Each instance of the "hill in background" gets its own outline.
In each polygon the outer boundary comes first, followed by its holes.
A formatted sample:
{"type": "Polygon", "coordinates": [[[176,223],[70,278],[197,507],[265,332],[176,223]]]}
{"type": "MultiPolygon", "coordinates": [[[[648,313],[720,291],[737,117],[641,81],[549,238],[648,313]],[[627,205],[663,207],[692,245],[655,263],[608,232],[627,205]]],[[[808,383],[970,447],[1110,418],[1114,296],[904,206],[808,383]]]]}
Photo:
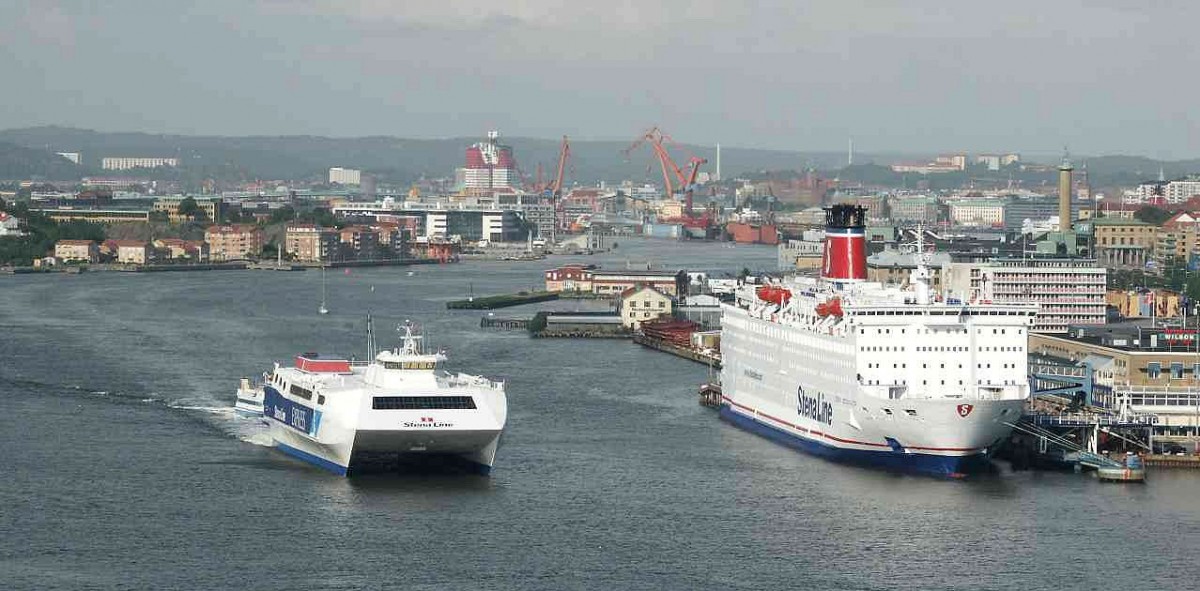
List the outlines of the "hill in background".
{"type": "MultiPolygon", "coordinates": [[[[81,171],[98,173],[102,156],[178,157],[183,176],[235,180],[272,179],[321,180],[331,166],[358,168],[376,175],[385,182],[406,183],[421,178],[449,177],[463,164],[465,149],[482,138],[412,139],[389,137],[335,138],[308,136],[242,137],[159,135],[136,133],[105,133],[71,128],[43,127],[0,131],[0,141],[52,153],[58,151],[80,152],[83,156],[81,171]]],[[[626,159],[622,152],[630,143],[607,141],[572,141],[568,180],[590,185],[601,180],[661,180],[661,172],[648,147],[642,147],[626,159]]],[[[835,166],[843,155],[817,152],[809,153],[738,148],[722,148],[722,172],[727,178],[746,171],[802,169],[811,166],[826,168],[835,166]]],[[[502,137],[502,142],[512,146],[523,174],[532,179],[540,162],[549,177],[557,164],[560,140],[512,137],[502,137]]],[[[714,146],[685,145],[672,148],[672,155],[683,167],[691,154],[710,160],[703,170],[715,173],[716,155],[714,146]]]]}
{"type": "MultiPolygon", "coordinates": [[[[377,176],[384,183],[405,184],[421,178],[445,178],[463,164],[465,149],[482,138],[412,139],[389,137],[334,138],[311,136],[263,136],[237,137],[165,135],[138,133],[112,133],[60,127],[40,127],[0,131],[0,179],[26,179],[73,180],[89,174],[101,174],[100,159],[107,156],[179,157],[179,170],[130,173],[174,178],[192,187],[209,178],[223,181],[280,180],[323,181],[329,167],[338,166],[361,169],[377,176]],[[84,161],[77,167],[54,152],[81,152],[84,161]]],[[[801,171],[815,167],[828,177],[912,186],[920,176],[891,174],[883,165],[898,160],[919,160],[933,155],[893,154],[855,154],[855,167],[845,167],[845,154],[722,147],[722,175],[727,179],[763,171],[801,171]]],[[[571,141],[572,159],[566,176],[568,184],[592,185],[600,181],[615,182],[625,180],[661,182],[661,170],[647,145],[626,157],[622,152],[630,143],[613,141],[571,141]]],[[[1168,178],[1200,173],[1200,160],[1161,162],[1138,156],[1077,157],[1077,170],[1085,163],[1093,186],[1128,186],[1157,177],[1160,165],[1168,178]]],[[[556,167],[560,140],[513,137],[502,137],[502,142],[512,146],[523,175],[532,179],[540,162],[548,179],[556,167]]],[[[1011,174],[1029,185],[1047,183],[1046,173],[1029,175],[988,172],[973,168],[963,176],[931,175],[935,188],[956,187],[971,179],[996,179],[1011,174]]],[[[709,160],[702,170],[716,172],[715,146],[684,145],[671,147],[672,156],[683,167],[692,154],[709,160]]]]}

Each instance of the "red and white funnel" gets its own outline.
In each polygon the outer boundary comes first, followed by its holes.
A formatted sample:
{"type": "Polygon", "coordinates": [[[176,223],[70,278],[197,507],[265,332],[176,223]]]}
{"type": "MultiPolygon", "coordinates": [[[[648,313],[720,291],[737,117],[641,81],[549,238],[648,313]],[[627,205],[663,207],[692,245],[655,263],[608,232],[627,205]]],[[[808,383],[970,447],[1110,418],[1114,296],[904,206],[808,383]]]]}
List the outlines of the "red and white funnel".
{"type": "Polygon", "coordinates": [[[829,280],[845,282],[865,281],[867,276],[865,229],[865,207],[846,204],[837,204],[825,209],[826,223],[822,271],[822,277],[829,280]]]}

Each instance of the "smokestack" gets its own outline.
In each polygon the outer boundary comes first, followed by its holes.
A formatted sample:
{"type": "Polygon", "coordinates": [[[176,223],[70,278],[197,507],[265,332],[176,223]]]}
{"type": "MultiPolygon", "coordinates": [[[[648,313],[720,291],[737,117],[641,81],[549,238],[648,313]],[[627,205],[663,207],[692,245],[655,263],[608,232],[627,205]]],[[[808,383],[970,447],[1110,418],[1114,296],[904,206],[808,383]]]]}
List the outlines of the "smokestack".
{"type": "Polygon", "coordinates": [[[716,181],[721,181],[721,151],[719,142],[716,145],[716,181]]]}
{"type": "Polygon", "coordinates": [[[837,204],[825,209],[826,224],[822,271],[822,278],[843,282],[862,281],[867,278],[865,230],[866,209],[860,206],[845,204],[837,204]]]}
{"type": "Polygon", "coordinates": [[[1060,219],[1059,230],[1064,233],[1071,231],[1072,222],[1071,211],[1072,175],[1073,166],[1065,154],[1059,169],[1059,209],[1060,219]]]}

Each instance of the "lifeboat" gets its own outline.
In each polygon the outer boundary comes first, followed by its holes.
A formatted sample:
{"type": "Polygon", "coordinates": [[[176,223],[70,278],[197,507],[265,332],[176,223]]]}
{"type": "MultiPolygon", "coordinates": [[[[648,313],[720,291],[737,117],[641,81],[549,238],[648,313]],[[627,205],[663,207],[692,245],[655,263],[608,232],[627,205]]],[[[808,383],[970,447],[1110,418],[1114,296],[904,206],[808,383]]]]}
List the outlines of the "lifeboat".
{"type": "Polygon", "coordinates": [[[825,302],[819,303],[816,307],[816,313],[820,316],[843,316],[843,311],[840,302],[840,298],[833,298],[825,302]]]}
{"type": "Polygon", "coordinates": [[[756,294],[759,299],[768,302],[781,306],[787,303],[791,297],[791,292],[787,288],[768,285],[757,287],[756,294]]]}

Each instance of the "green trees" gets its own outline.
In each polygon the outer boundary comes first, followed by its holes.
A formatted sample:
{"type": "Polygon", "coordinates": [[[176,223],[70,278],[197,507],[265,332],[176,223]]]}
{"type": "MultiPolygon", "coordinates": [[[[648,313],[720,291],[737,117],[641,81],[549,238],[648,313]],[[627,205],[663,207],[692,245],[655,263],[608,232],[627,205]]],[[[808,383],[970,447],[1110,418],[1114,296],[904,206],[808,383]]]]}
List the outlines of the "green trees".
{"type": "Polygon", "coordinates": [[[195,199],[189,196],[180,201],[178,212],[179,216],[188,219],[195,219],[203,216],[203,212],[199,207],[195,199]]]}
{"type": "Polygon", "coordinates": [[[1137,210],[1134,214],[1135,219],[1158,226],[1159,226],[1172,216],[1171,212],[1151,205],[1147,205],[1137,210]]]}
{"type": "Polygon", "coordinates": [[[26,221],[28,235],[18,238],[7,238],[0,241],[0,265],[19,265],[26,266],[32,264],[33,259],[42,257],[52,252],[57,241],[69,239],[92,240],[98,242],[105,241],[104,226],[84,221],[56,222],[40,214],[29,212],[22,204],[8,208],[11,214],[26,221]]]}

